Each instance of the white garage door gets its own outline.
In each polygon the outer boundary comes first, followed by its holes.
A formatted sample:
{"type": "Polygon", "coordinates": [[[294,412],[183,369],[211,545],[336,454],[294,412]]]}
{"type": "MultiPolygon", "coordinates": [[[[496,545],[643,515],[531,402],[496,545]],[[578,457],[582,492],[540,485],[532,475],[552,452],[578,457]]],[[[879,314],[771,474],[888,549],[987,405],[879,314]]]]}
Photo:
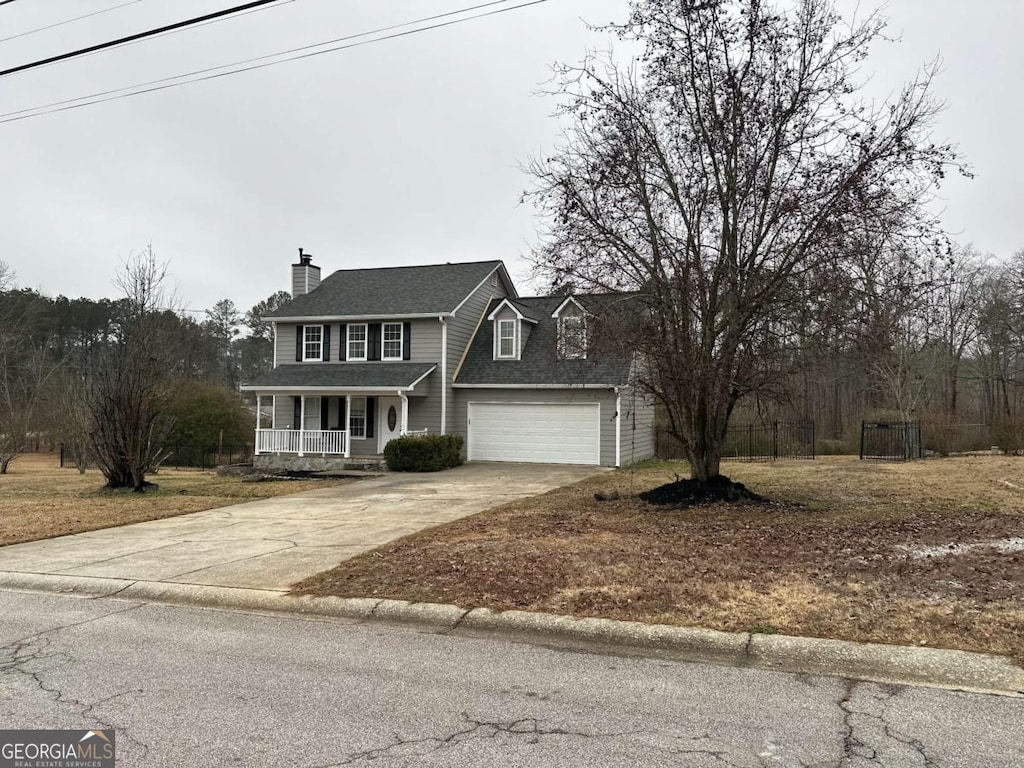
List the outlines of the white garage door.
{"type": "Polygon", "coordinates": [[[600,463],[600,405],[595,403],[581,404],[541,403],[468,403],[468,459],[472,461],[493,461],[579,464],[592,465],[600,463]]]}

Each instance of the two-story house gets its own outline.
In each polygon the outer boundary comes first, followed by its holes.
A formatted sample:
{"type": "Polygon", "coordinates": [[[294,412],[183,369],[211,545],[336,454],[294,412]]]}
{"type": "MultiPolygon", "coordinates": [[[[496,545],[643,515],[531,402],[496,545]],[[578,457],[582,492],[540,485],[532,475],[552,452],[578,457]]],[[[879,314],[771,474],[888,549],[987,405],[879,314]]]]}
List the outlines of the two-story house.
{"type": "Polygon", "coordinates": [[[379,459],[387,442],[404,434],[451,433],[464,436],[469,461],[564,463],[618,466],[654,455],[654,409],[631,386],[635,361],[606,351],[596,342],[606,310],[630,297],[618,294],[520,298],[502,261],[338,270],[322,281],[320,270],[301,249],[299,261],[292,266],[292,301],[265,319],[274,325],[274,370],[241,388],[256,395],[259,414],[272,402],[270,425],[257,423],[256,464],[276,468],[329,468],[379,459]]]}

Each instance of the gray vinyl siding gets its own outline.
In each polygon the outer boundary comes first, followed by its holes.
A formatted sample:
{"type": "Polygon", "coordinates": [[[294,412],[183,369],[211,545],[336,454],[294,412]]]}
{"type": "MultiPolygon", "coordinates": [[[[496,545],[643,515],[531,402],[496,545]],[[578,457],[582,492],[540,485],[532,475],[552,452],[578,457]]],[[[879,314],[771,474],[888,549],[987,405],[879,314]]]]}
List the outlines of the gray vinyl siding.
{"type": "Polygon", "coordinates": [[[655,406],[653,401],[633,388],[622,389],[621,402],[623,417],[621,432],[621,464],[625,466],[635,462],[654,457],[655,453],[655,406]]]}
{"type": "MultiPolygon", "coordinates": [[[[411,362],[430,362],[441,364],[441,323],[436,319],[416,319],[410,321],[411,341],[411,362]]],[[[276,361],[278,365],[294,364],[296,360],[296,323],[278,323],[277,328],[276,361]]],[[[343,341],[340,322],[330,323],[331,331],[329,361],[339,362],[343,341]]],[[[396,318],[394,322],[399,322],[402,318],[396,318]]],[[[309,323],[316,326],[322,323],[309,323]]],[[[376,319],[372,322],[382,322],[376,319]]],[[[306,363],[312,365],[319,363],[306,363]]]]}
{"type": "Polygon", "coordinates": [[[460,396],[450,386],[459,364],[462,359],[479,324],[486,321],[483,316],[492,299],[509,295],[504,283],[496,271],[471,295],[454,316],[448,319],[447,387],[449,392],[447,419],[447,431],[465,436],[466,420],[465,408],[463,406],[461,417],[456,414],[456,402],[460,396]]]}
{"type": "Polygon", "coordinates": [[[319,287],[321,280],[321,268],[314,266],[292,265],[292,278],[291,282],[293,298],[303,295],[312,291],[319,287]]]}
{"type": "Polygon", "coordinates": [[[601,429],[600,438],[600,462],[602,466],[616,466],[616,393],[610,389],[592,390],[577,389],[557,390],[505,389],[475,388],[454,390],[455,407],[454,412],[456,427],[453,431],[466,439],[468,435],[468,402],[517,403],[590,403],[597,402],[600,406],[601,429]]]}
{"type": "MultiPolygon", "coordinates": [[[[440,397],[439,388],[435,388],[429,397],[409,397],[409,431],[420,431],[426,428],[431,433],[435,434],[439,432],[440,420],[440,397]]],[[[435,372],[435,376],[440,375],[435,372]]]]}
{"type": "Polygon", "coordinates": [[[274,409],[273,428],[278,429],[290,429],[294,428],[293,421],[294,413],[293,398],[290,396],[274,396],[274,409]]]}
{"type": "Polygon", "coordinates": [[[277,324],[276,341],[276,363],[279,365],[295,362],[296,346],[296,324],[277,324]]]}

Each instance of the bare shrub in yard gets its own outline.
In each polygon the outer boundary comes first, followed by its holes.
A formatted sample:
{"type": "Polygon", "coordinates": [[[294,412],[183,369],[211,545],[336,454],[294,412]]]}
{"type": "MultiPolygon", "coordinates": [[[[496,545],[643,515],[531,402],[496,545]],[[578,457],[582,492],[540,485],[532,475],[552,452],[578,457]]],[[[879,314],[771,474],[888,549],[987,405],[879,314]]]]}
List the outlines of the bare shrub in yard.
{"type": "Polygon", "coordinates": [[[1009,455],[1018,455],[1024,452],[1024,420],[1017,420],[1007,419],[992,426],[992,433],[994,444],[998,446],[1003,453],[1009,455]]]}

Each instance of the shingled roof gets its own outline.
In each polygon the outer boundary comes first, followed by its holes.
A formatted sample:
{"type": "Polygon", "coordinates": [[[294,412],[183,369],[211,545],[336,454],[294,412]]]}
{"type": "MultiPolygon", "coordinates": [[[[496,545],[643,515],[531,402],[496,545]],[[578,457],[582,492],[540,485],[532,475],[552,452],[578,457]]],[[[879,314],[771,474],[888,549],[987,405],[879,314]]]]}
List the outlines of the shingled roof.
{"type": "MultiPolygon", "coordinates": [[[[292,318],[352,318],[382,316],[397,317],[413,315],[451,314],[494,270],[505,270],[502,261],[488,261],[434,265],[338,270],[323,280],[319,287],[307,294],[298,297],[268,315],[269,319],[292,318]]],[[[506,276],[509,288],[513,289],[506,276]]]]}
{"type": "MultiPolygon", "coordinates": [[[[561,360],[557,354],[557,320],[550,316],[567,297],[556,296],[517,298],[514,303],[524,315],[538,322],[531,327],[520,360],[495,360],[493,356],[494,322],[482,322],[455,380],[455,386],[477,385],[567,387],[592,386],[613,387],[628,383],[631,365],[628,357],[595,351],[589,354],[587,359],[561,360]]],[[[598,319],[619,308],[629,294],[591,294],[574,296],[581,305],[598,319]]],[[[494,298],[484,314],[486,318],[502,301],[494,298]]]]}
{"type": "Polygon", "coordinates": [[[240,388],[245,391],[328,389],[376,389],[405,390],[417,383],[436,368],[436,364],[407,362],[374,363],[344,363],[311,365],[295,364],[281,365],[250,383],[245,384],[240,388]]]}

